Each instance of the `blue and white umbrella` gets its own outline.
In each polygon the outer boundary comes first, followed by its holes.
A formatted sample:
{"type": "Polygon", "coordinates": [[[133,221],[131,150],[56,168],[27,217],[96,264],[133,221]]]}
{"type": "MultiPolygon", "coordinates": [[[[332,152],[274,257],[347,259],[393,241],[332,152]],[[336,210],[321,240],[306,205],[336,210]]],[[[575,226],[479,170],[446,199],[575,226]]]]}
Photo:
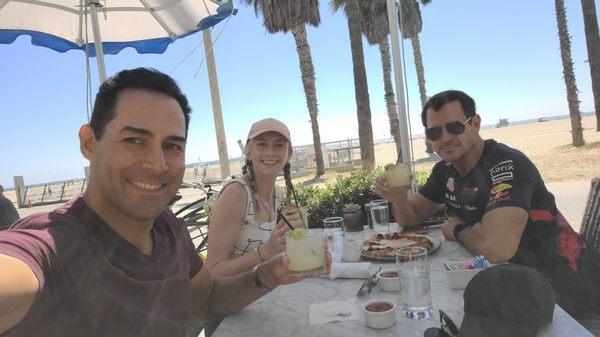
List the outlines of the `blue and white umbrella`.
{"type": "Polygon", "coordinates": [[[30,35],[32,44],[50,48],[59,52],[65,52],[72,49],[85,50],[89,56],[96,56],[101,80],[106,79],[103,54],[117,54],[123,49],[129,47],[135,48],[139,53],[162,53],[174,40],[211,27],[236,12],[231,0],[0,0],[0,43],[7,44],[12,43],[20,35],[30,35]]]}

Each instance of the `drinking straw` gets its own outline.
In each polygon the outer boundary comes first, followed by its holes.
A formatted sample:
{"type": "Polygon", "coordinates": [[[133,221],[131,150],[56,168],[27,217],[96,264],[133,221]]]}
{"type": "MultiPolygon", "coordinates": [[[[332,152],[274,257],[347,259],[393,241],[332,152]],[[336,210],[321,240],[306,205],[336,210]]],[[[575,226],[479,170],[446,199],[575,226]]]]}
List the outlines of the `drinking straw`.
{"type": "Polygon", "coordinates": [[[280,217],[282,217],[282,218],[287,225],[288,225],[291,230],[294,230],[294,228],[285,217],[281,211],[281,210],[278,209],[277,212],[280,217]]]}
{"type": "Polygon", "coordinates": [[[293,188],[291,189],[292,193],[296,206],[297,207],[299,207],[299,203],[294,189],[293,188]]]}
{"type": "Polygon", "coordinates": [[[300,211],[299,204],[295,191],[292,186],[292,188],[291,190],[297,209],[298,207],[298,212],[302,223],[304,223],[302,212],[300,211]]]}

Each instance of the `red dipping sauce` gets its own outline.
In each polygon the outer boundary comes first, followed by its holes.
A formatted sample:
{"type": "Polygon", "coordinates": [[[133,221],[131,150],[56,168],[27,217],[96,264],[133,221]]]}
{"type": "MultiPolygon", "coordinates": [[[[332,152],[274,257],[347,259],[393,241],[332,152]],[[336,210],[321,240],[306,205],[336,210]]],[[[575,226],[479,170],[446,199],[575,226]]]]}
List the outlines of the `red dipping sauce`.
{"type": "Polygon", "coordinates": [[[389,278],[393,278],[398,277],[398,273],[394,271],[388,271],[390,272],[386,272],[380,273],[381,278],[382,277],[389,278]]]}
{"type": "Polygon", "coordinates": [[[393,306],[391,304],[384,302],[376,302],[370,304],[365,307],[366,310],[372,312],[382,312],[390,310],[393,306]]]}

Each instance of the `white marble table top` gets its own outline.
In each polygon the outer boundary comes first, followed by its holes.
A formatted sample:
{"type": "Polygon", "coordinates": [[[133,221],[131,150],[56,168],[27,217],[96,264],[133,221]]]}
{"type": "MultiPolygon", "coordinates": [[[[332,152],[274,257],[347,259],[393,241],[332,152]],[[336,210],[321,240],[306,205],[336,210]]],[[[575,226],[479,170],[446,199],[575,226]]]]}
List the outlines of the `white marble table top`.
{"type": "MultiPolygon", "coordinates": [[[[336,322],[309,326],[308,308],[311,304],[352,299],[360,310],[362,303],[370,299],[385,298],[393,300],[400,305],[400,292],[383,292],[376,286],[369,296],[357,297],[356,293],[363,280],[357,279],[345,279],[311,278],[291,285],[281,286],[236,314],[225,317],[212,337],[260,337],[264,336],[325,337],[367,336],[422,337],[425,330],[430,327],[440,327],[438,309],[443,309],[459,327],[463,317],[463,290],[449,290],[446,276],[442,268],[442,262],[450,259],[467,258],[473,256],[460,245],[443,239],[439,230],[434,230],[428,234],[436,237],[442,242],[441,249],[429,259],[431,274],[431,288],[434,313],[432,318],[420,321],[404,318],[401,309],[397,309],[396,314],[397,323],[392,327],[381,330],[374,330],[365,325],[364,316],[361,310],[361,319],[352,321],[336,322]]],[[[540,332],[540,337],[593,336],[562,309],[556,306],[552,323],[540,332]]],[[[393,266],[393,263],[378,263],[376,264],[393,266]]]]}

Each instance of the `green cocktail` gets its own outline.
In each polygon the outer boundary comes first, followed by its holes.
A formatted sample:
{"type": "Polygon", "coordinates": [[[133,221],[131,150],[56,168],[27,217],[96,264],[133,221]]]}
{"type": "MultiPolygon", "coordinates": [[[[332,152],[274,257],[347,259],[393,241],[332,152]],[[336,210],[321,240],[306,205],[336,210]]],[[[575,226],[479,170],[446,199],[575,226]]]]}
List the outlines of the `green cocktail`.
{"type": "Polygon", "coordinates": [[[326,260],[324,238],[322,229],[296,229],[286,233],[286,253],[289,260],[289,274],[297,276],[312,276],[321,275],[326,272],[326,260]]]}
{"type": "Polygon", "coordinates": [[[409,186],[411,182],[410,175],[409,166],[406,164],[399,164],[395,165],[393,164],[389,164],[385,166],[384,173],[386,177],[388,185],[391,188],[398,187],[409,186]]]}

